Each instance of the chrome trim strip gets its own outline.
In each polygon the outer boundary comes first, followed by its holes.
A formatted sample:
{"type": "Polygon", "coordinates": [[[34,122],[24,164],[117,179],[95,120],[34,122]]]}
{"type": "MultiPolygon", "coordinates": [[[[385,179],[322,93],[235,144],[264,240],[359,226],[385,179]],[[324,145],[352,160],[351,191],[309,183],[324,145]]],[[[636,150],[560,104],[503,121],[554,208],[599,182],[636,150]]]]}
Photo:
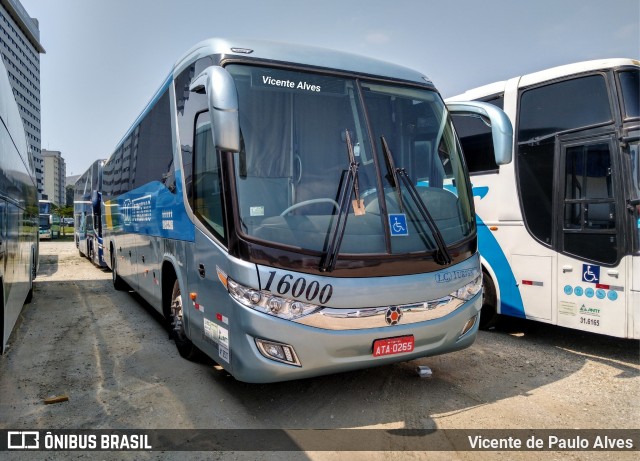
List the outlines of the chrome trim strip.
{"type": "Polygon", "coordinates": [[[403,314],[397,324],[404,325],[437,319],[446,316],[467,302],[449,295],[435,300],[402,305],[358,309],[342,308],[325,308],[318,312],[295,320],[298,323],[318,328],[332,330],[351,330],[384,327],[390,326],[386,321],[386,313],[391,307],[395,307],[403,314]]]}

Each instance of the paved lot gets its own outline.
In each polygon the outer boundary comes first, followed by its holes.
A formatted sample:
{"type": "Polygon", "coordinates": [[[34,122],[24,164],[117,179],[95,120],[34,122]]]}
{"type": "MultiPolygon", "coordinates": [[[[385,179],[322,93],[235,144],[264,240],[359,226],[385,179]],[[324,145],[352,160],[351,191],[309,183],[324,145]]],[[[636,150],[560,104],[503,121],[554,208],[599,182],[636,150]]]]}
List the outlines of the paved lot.
{"type": "MultiPolygon", "coordinates": [[[[456,353],[361,371],[285,383],[261,385],[239,383],[209,362],[192,363],[180,358],[159,316],[134,295],[112,289],[110,273],[81,258],[72,242],[42,242],[41,263],[32,304],[25,307],[6,354],[0,358],[0,428],[45,429],[146,429],[241,429],[328,429],[351,428],[397,429],[618,429],[639,427],[640,365],[638,341],[614,339],[523,321],[502,322],[494,331],[481,332],[473,347],[456,353]],[[414,371],[417,365],[427,365],[434,371],[431,379],[420,379],[414,371]],[[43,398],[64,394],[70,396],[67,402],[44,406],[43,398]]],[[[218,453],[186,452],[178,455],[183,459],[426,459],[537,459],[542,456],[558,459],[633,459],[632,453],[559,452],[417,452],[371,453],[296,452],[260,453],[239,451],[218,453]]],[[[11,453],[11,459],[123,459],[173,459],[177,453],[150,452],[126,453],[40,453],[11,453]]]]}

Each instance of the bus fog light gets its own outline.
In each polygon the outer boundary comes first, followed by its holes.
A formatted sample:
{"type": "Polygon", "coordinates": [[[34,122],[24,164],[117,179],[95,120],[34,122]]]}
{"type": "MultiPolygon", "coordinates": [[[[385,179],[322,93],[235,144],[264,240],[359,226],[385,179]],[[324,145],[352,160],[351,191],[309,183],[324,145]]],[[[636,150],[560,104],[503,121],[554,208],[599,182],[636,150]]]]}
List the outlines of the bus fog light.
{"type": "Polygon", "coordinates": [[[460,338],[465,335],[468,331],[472,329],[476,322],[478,315],[476,314],[467,321],[460,334],[459,337],[460,338]]]}
{"type": "Polygon", "coordinates": [[[268,341],[256,338],[255,341],[258,348],[262,355],[269,359],[298,366],[301,366],[299,361],[292,346],[285,344],[268,341]]]}

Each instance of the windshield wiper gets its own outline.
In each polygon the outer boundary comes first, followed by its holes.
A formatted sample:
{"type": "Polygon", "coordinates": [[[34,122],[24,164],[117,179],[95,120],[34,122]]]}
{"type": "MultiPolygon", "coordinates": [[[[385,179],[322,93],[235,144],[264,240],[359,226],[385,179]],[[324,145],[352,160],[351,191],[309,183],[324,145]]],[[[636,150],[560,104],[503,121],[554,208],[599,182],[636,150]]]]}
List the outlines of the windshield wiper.
{"type": "Polygon", "coordinates": [[[396,193],[399,207],[400,211],[404,213],[403,201],[399,183],[397,171],[386,140],[384,136],[381,136],[381,140],[387,172],[386,178],[396,193]]]}
{"type": "Polygon", "coordinates": [[[404,168],[395,168],[391,153],[387,143],[385,137],[381,136],[382,147],[388,172],[387,178],[395,189],[399,200],[400,209],[402,212],[402,202],[399,177],[402,180],[410,196],[416,205],[422,218],[427,224],[432,233],[434,239],[437,246],[437,251],[435,259],[438,264],[443,265],[448,265],[452,263],[453,259],[449,252],[443,237],[436,223],[419,194],[415,186],[409,177],[404,168]],[[389,179],[393,177],[393,182],[389,179]]]}
{"type": "Polygon", "coordinates": [[[356,215],[364,214],[364,210],[362,206],[362,201],[359,195],[359,188],[358,173],[359,163],[356,162],[353,148],[348,130],[345,130],[346,136],[347,152],[349,160],[349,166],[348,170],[343,170],[340,181],[337,199],[339,207],[337,215],[331,229],[328,234],[324,253],[320,261],[319,270],[322,272],[330,272],[334,269],[339,251],[345,231],[349,211],[349,207],[352,197],[355,191],[355,200],[353,201],[354,211],[356,215]]]}

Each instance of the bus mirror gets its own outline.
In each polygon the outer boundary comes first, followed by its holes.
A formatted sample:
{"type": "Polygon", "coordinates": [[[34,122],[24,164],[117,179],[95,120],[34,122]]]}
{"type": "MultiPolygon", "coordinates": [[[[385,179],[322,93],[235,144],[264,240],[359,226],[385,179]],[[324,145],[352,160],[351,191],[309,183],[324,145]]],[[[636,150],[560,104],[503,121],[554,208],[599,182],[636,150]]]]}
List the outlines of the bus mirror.
{"type": "Polygon", "coordinates": [[[240,151],[240,135],[237,93],[234,81],[230,74],[224,68],[217,66],[210,66],[194,79],[190,86],[190,91],[198,93],[207,93],[208,106],[211,118],[214,146],[219,150],[236,152],[240,151]]]}
{"type": "Polygon", "coordinates": [[[496,164],[501,165],[509,164],[512,159],[513,129],[510,121],[507,115],[500,109],[492,104],[476,101],[461,102],[457,101],[447,103],[447,107],[451,113],[464,116],[478,116],[484,119],[488,119],[491,126],[495,158],[496,164]]]}

